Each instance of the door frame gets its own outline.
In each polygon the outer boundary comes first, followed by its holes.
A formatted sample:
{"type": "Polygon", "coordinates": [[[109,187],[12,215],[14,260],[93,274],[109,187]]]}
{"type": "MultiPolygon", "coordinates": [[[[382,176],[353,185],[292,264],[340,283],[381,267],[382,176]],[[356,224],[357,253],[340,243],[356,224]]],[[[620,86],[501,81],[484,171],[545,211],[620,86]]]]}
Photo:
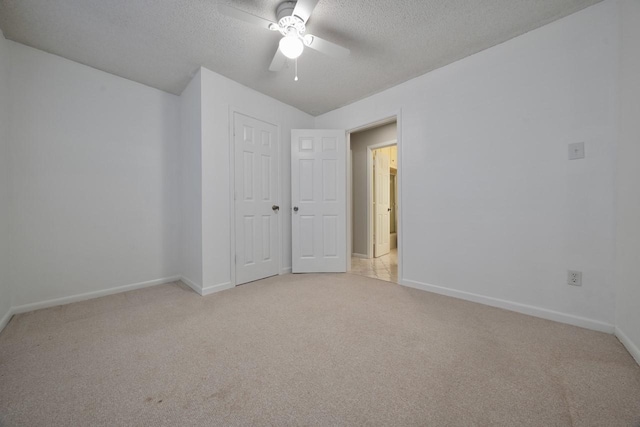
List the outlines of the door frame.
{"type": "Polygon", "coordinates": [[[277,221],[279,232],[277,238],[277,248],[276,252],[278,269],[278,275],[282,275],[282,231],[283,227],[282,218],[281,188],[282,176],[281,125],[260,117],[237,107],[229,107],[229,142],[228,146],[229,152],[229,183],[230,229],[229,235],[230,237],[230,282],[232,287],[237,286],[236,273],[236,231],[235,216],[236,212],[235,201],[235,137],[234,133],[235,127],[235,113],[240,114],[271,125],[276,126],[277,144],[276,150],[278,161],[277,182],[276,203],[280,208],[277,221]]]}
{"type": "Polygon", "coordinates": [[[367,216],[367,255],[369,259],[373,258],[375,252],[374,247],[374,209],[373,204],[374,200],[373,175],[373,170],[374,166],[373,159],[373,151],[377,149],[395,145],[397,146],[397,139],[387,141],[367,146],[367,210],[366,208],[367,216]]]}
{"type": "MultiPolygon", "coordinates": [[[[398,284],[402,284],[403,280],[403,211],[402,207],[403,199],[403,176],[404,172],[402,159],[403,155],[402,144],[402,109],[397,109],[388,114],[367,121],[361,122],[362,124],[355,126],[346,130],[347,135],[346,142],[347,158],[350,158],[351,152],[351,144],[350,139],[351,133],[362,131],[388,124],[395,121],[397,127],[396,136],[398,171],[397,176],[398,198],[397,213],[397,228],[398,270],[398,284]]],[[[352,204],[353,206],[352,181],[353,170],[351,162],[347,162],[347,204],[347,271],[351,270],[352,243],[353,233],[352,204]]],[[[372,246],[368,244],[368,251],[371,250],[371,256],[373,255],[372,246]]],[[[367,220],[373,222],[369,214],[367,220]]],[[[369,178],[366,185],[370,186],[370,180],[369,178]]],[[[370,238],[371,234],[367,237],[370,238]]]]}

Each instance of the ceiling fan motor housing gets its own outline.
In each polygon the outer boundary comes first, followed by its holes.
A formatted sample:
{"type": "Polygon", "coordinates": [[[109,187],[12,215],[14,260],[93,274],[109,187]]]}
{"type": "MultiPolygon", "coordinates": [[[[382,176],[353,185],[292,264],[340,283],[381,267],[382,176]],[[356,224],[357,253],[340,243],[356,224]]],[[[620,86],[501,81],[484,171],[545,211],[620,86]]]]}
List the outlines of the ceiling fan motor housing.
{"type": "Polygon", "coordinates": [[[282,35],[287,35],[294,31],[301,39],[306,29],[304,21],[300,18],[292,14],[297,3],[293,1],[285,1],[278,6],[276,11],[278,20],[278,29],[282,35]]]}
{"type": "Polygon", "coordinates": [[[276,12],[277,20],[279,23],[281,19],[288,16],[292,16],[293,14],[294,9],[297,2],[295,1],[285,1],[281,3],[277,6],[276,12]]]}

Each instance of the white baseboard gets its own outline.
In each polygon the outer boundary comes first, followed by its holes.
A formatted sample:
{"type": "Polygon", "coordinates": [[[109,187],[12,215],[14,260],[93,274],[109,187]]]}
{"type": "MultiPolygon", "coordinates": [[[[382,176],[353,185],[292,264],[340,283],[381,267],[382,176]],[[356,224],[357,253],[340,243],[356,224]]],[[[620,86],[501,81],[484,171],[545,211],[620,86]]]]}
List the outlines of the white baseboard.
{"type": "Polygon", "coordinates": [[[615,335],[631,355],[640,366],[640,350],[636,344],[621,330],[616,326],[615,329],[615,335]]]}
{"type": "Polygon", "coordinates": [[[1,332],[8,323],[13,315],[45,308],[67,304],[133,290],[177,281],[181,281],[191,287],[194,291],[200,295],[206,295],[233,287],[229,282],[204,288],[202,288],[189,279],[183,276],[172,276],[169,277],[131,284],[97,291],[90,292],[33,303],[12,307],[9,310],[0,320],[0,330],[1,332]]]}
{"type": "Polygon", "coordinates": [[[5,328],[11,319],[14,314],[13,308],[9,308],[7,312],[0,320],[0,332],[5,328]]]}
{"type": "Polygon", "coordinates": [[[181,281],[190,287],[197,293],[202,296],[205,296],[213,293],[232,288],[234,287],[230,282],[222,283],[223,284],[214,285],[206,287],[203,287],[197,284],[193,281],[183,276],[180,279],[181,281]]]}
{"type": "Polygon", "coordinates": [[[292,267],[285,267],[284,269],[283,267],[280,274],[290,274],[292,271],[292,267]]]}
{"type": "Polygon", "coordinates": [[[356,253],[352,253],[352,257],[364,259],[368,259],[369,257],[365,254],[356,253]]]}
{"type": "Polygon", "coordinates": [[[180,280],[191,288],[197,293],[202,296],[202,289],[201,285],[196,284],[195,282],[188,278],[184,276],[180,276],[180,280]]]}
{"type": "Polygon", "coordinates": [[[479,303],[545,319],[607,333],[614,333],[614,325],[599,321],[582,317],[528,305],[467,292],[423,283],[406,279],[402,279],[401,284],[405,286],[465,300],[479,303]]]}
{"type": "Polygon", "coordinates": [[[147,287],[178,281],[181,278],[178,276],[173,276],[169,277],[142,282],[90,292],[70,296],[47,300],[39,302],[12,307],[13,314],[17,314],[50,307],[62,305],[109,295],[147,287]]]}
{"type": "Polygon", "coordinates": [[[206,287],[202,288],[202,292],[201,295],[204,296],[212,294],[216,292],[222,291],[228,289],[230,289],[234,287],[230,282],[226,282],[226,283],[219,284],[206,287]]]}

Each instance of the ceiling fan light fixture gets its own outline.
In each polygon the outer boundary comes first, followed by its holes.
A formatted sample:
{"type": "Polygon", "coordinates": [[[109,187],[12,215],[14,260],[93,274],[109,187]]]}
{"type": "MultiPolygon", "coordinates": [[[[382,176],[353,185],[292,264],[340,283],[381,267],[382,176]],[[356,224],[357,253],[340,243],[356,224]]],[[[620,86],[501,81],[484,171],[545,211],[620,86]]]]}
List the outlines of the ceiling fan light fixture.
{"type": "Polygon", "coordinates": [[[283,55],[285,55],[287,58],[294,59],[300,56],[304,49],[304,44],[302,40],[296,34],[292,32],[287,35],[280,40],[279,44],[279,48],[283,55]]]}

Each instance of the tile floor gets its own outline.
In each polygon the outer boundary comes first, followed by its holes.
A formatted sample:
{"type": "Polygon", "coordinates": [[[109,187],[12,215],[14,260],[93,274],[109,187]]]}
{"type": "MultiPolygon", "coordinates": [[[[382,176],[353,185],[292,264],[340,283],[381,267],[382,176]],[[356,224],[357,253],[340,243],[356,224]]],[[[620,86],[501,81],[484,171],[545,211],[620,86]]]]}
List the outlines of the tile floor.
{"type": "Polygon", "coordinates": [[[392,249],[389,254],[377,258],[367,259],[352,257],[351,262],[351,269],[349,273],[378,279],[398,283],[397,249],[392,249]]]}

